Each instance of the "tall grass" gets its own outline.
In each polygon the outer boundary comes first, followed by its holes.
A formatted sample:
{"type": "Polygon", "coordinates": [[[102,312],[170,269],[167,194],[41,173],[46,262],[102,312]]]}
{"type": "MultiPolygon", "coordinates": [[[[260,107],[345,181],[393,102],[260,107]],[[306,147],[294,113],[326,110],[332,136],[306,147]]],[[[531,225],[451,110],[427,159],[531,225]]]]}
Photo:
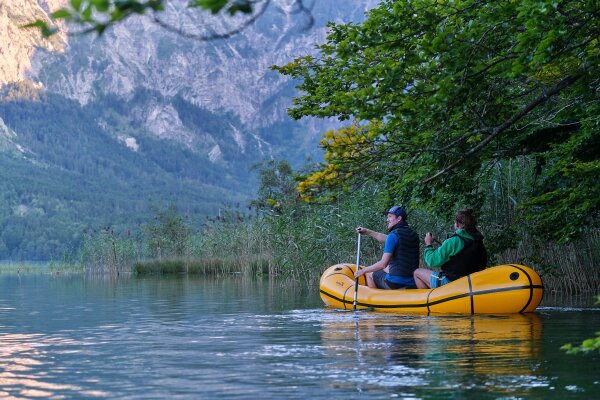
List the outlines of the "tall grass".
{"type": "MultiPolygon", "coordinates": [[[[170,255],[160,258],[153,257],[145,248],[143,235],[116,234],[105,230],[85,240],[81,258],[87,272],[98,273],[125,274],[129,273],[148,274],[186,273],[191,274],[222,274],[237,273],[245,275],[263,274],[284,276],[294,279],[316,279],[329,266],[341,262],[354,263],[356,258],[357,242],[356,226],[360,225],[385,232],[384,220],[380,213],[386,206],[368,205],[369,193],[360,193],[332,204],[319,206],[298,204],[292,212],[246,218],[226,218],[205,224],[187,239],[183,258],[170,255]]],[[[574,293],[598,290],[600,286],[600,233],[592,232],[580,242],[566,244],[544,243],[523,232],[516,235],[515,245],[491,255],[491,264],[518,263],[532,267],[541,273],[546,289],[574,293]]],[[[427,230],[433,232],[443,240],[450,231],[451,221],[441,221],[423,210],[412,210],[409,215],[409,223],[422,237],[427,230]]],[[[364,237],[361,241],[361,264],[368,265],[381,258],[382,246],[373,239],[364,237]]],[[[484,219],[480,225],[487,237],[487,244],[495,239],[485,231],[489,225],[484,219]]]]}
{"type": "MultiPolygon", "coordinates": [[[[323,205],[312,205],[296,202],[278,213],[269,213],[248,217],[231,211],[215,221],[205,221],[186,238],[183,255],[164,253],[157,255],[152,253],[143,229],[137,233],[117,233],[110,230],[101,230],[84,238],[81,254],[81,261],[87,271],[116,274],[133,272],[138,273],[155,273],[159,274],[171,272],[202,273],[230,273],[284,275],[291,278],[319,277],[324,268],[339,262],[354,263],[356,256],[356,226],[363,225],[379,231],[385,228],[381,211],[390,205],[374,205],[373,198],[378,194],[363,192],[350,196],[333,204],[323,205]]],[[[373,262],[380,254],[381,246],[372,240],[363,240],[361,251],[363,262],[373,262]]]]}
{"type": "Polygon", "coordinates": [[[482,229],[487,238],[486,245],[491,252],[493,262],[498,264],[509,263],[520,263],[532,267],[541,275],[546,289],[571,293],[588,292],[597,292],[600,288],[600,233],[595,227],[582,227],[585,233],[581,239],[575,242],[566,243],[548,242],[532,234],[522,213],[524,206],[533,193],[536,184],[535,165],[534,160],[528,157],[518,157],[498,162],[488,168],[482,179],[481,192],[485,200],[481,212],[482,229]]]}
{"type": "Polygon", "coordinates": [[[110,229],[104,229],[94,232],[88,232],[84,237],[80,255],[80,262],[86,273],[97,274],[109,273],[114,275],[127,274],[131,273],[131,267],[135,261],[138,261],[144,258],[144,242],[140,232],[133,236],[130,231],[122,233],[117,233],[110,229]]]}
{"type": "MultiPolygon", "coordinates": [[[[277,266],[277,272],[295,277],[305,276],[310,277],[319,276],[325,268],[338,263],[355,263],[357,253],[357,234],[354,229],[359,225],[378,231],[385,231],[385,220],[381,213],[390,206],[392,202],[382,197],[376,188],[358,190],[341,197],[336,201],[327,205],[298,203],[288,207],[277,214],[265,217],[272,241],[273,252],[277,266]]],[[[371,264],[381,257],[382,246],[373,239],[363,237],[361,241],[361,264],[371,264]]]]}
{"type": "Polygon", "coordinates": [[[81,265],[78,263],[69,263],[61,261],[62,262],[42,262],[38,263],[32,262],[0,262],[0,274],[9,274],[13,275],[26,274],[50,274],[54,275],[73,274],[77,274],[82,272],[81,265]]]}
{"type": "Polygon", "coordinates": [[[508,249],[498,256],[500,263],[512,263],[516,262],[534,267],[541,276],[546,289],[554,291],[572,294],[587,292],[597,293],[600,289],[600,231],[592,231],[581,240],[575,243],[562,244],[542,242],[525,234],[516,248],[508,249]]]}
{"type": "MultiPolygon", "coordinates": [[[[216,221],[206,223],[194,234],[188,240],[184,257],[189,260],[203,260],[210,265],[219,265],[223,263],[230,272],[237,272],[247,274],[256,272],[274,274],[275,266],[270,245],[269,236],[263,219],[257,218],[243,217],[236,213],[224,213],[225,215],[216,221]],[[257,265],[262,266],[257,269],[257,265]]],[[[223,270],[224,266],[216,269],[223,270]]]]}
{"type": "Polygon", "coordinates": [[[240,264],[233,263],[226,260],[215,258],[196,259],[195,260],[183,259],[171,259],[151,260],[135,262],[133,266],[133,272],[137,275],[148,275],[187,274],[218,275],[240,273],[246,275],[251,275],[268,274],[270,265],[265,260],[253,259],[246,263],[240,269],[240,264]]]}
{"type": "MultiPolygon", "coordinates": [[[[329,266],[338,263],[354,263],[356,258],[357,226],[364,226],[385,233],[385,220],[381,212],[394,204],[403,204],[402,199],[392,199],[375,185],[342,195],[329,204],[308,204],[298,201],[295,195],[278,199],[276,207],[252,216],[244,215],[238,212],[228,212],[217,220],[203,222],[182,229],[188,234],[168,238],[173,229],[163,230],[158,226],[135,233],[117,234],[107,229],[87,237],[84,243],[81,260],[88,270],[115,273],[126,272],[164,274],[168,273],[209,274],[237,273],[247,275],[263,274],[284,276],[294,279],[306,278],[315,279],[329,266]],[[162,249],[178,248],[177,252],[155,251],[157,242],[179,244],[162,249]]],[[[540,273],[547,289],[572,293],[597,290],[600,286],[600,232],[592,230],[580,242],[564,244],[542,242],[529,233],[522,221],[521,208],[532,192],[534,184],[533,162],[526,158],[518,158],[493,165],[481,172],[481,186],[476,189],[483,200],[479,215],[479,226],[485,236],[491,264],[518,263],[532,267],[540,273]]],[[[441,219],[417,205],[408,206],[409,215],[408,222],[422,238],[426,232],[433,232],[441,241],[451,233],[453,221],[441,219]]],[[[363,237],[361,243],[361,264],[366,265],[373,263],[381,257],[382,245],[370,238],[363,237]]],[[[171,215],[162,223],[171,226],[184,223],[174,212],[161,215],[171,215]],[[179,218],[177,222],[168,219],[179,218]]]]}

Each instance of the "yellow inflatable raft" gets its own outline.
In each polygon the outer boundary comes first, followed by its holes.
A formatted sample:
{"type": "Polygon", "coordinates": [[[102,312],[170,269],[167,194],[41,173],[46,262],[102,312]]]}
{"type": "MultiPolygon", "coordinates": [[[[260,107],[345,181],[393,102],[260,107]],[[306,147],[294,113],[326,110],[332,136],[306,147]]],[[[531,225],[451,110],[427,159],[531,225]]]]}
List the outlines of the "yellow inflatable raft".
{"type": "MultiPolygon", "coordinates": [[[[521,313],[534,311],[541,301],[543,293],[543,286],[539,275],[531,268],[521,265],[512,264],[491,267],[456,280],[448,284],[435,289],[386,290],[369,288],[366,284],[365,276],[360,276],[357,297],[357,309],[371,308],[380,312],[421,314],[442,313],[480,314],[497,313],[521,313]]],[[[354,264],[338,264],[328,268],[323,274],[320,281],[320,296],[327,306],[339,309],[352,310],[355,290],[354,264]]]]}

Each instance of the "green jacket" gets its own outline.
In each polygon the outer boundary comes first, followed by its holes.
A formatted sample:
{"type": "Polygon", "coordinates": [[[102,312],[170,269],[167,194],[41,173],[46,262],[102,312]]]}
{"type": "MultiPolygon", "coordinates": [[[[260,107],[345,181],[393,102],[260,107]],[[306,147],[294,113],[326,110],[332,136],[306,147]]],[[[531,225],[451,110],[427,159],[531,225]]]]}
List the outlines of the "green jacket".
{"type": "MultiPolygon", "coordinates": [[[[435,250],[430,246],[425,247],[423,255],[424,261],[429,267],[438,268],[449,261],[451,257],[459,253],[464,247],[464,242],[457,236],[453,236],[443,242],[441,246],[435,250]]],[[[474,240],[474,238],[463,229],[459,229],[454,233],[467,239],[474,240]]]]}

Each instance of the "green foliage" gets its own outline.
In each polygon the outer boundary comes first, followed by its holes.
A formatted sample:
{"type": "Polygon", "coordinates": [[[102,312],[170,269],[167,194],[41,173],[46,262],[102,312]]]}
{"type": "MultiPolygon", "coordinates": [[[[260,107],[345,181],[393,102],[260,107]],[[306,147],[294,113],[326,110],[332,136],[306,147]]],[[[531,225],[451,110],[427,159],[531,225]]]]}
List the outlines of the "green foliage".
{"type": "MultiPolygon", "coordinates": [[[[600,186],[597,182],[597,178],[600,173],[600,161],[598,157],[600,146],[600,123],[597,117],[595,121],[583,121],[577,130],[561,143],[555,145],[545,153],[544,162],[545,162],[541,185],[526,205],[533,211],[527,217],[540,232],[554,231],[556,237],[566,240],[576,237],[580,237],[590,226],[600,226],[599,212],[600,186]]],[[[600,108],[598,104],[587,106],[590,111],[600,115],[600,108]]]]}
{"type": "MultiPolygon", "coordinates": [[[[95,32],[100,35],[109,27],[127,18],[132,15],[163,11],[165,7],[165,0],[147,0],[143,1],[131,0],[71,0],[69,5],[50,14],[53,20],[60,20],[85,26],[85,32],[95,32]]],[[[238,13],[251,14],[255,0],[191,0],[188,6],[209,11],[214,15],[223,10],[232,16],[238,13]]],[[[42,20],[38,20],[25,25],[25,27],[40,29],[43,36],[47,37],[57,32],[57,28],[42,20]]]]}
{"type": "Polygon", "coordinates": [[[576,239],[588,228],[598,227],[600,207],[596,177],[599,171],[600,137],[597,94],[600,87],[598,39],[600,28],[597,2],[527,0],[515,2],[467,1],[451,2],[430,0],[402,1],[386,0],[369,12],[367,20],[360,24],[330,24],[330,32],[318,58],[306,56],[274,69],[299,81],[302,94],[296,97],[290,115],[295,118],[307,116],[352,119],[353,127],[326,134],[322,145],[327,153],[326,163],[305,181],[312,197],[328,191],[336,195],[366,182],[380,182],[390,193],[443,215],[453,212],[459,204],[469,204],[481,212],[484,203],[481,193],[487,171],[497,163],[505,163],[519,155],[527,155],[535,165],[532,190],[520,205],[520,217],[528,221],[533,231],[555,240],[576,239]]]}
{"type": "Polygon", "coordinates": [[[185,222],[174,204],[163,210],[157,206],[153,206],[152,209],[155,215],[154,221],[144,224],[142,228],[148,238],[148,246],[151,257],[157,258],[170,257],[182,257],[185,253],[186,246],[190,236],[191,230],[185,222]]]}
{"type": "Polygon", "coordinates": [[[286,160],[271,160],[264,163],[255,165],[255,168],[259,168],[260,182],[260,186],[258,192],[258,198],[251,203],[256,209],[264,210],[270,213],[276,213],[286,206],[290,203],[297,204],[296,185],[293,178],[291,165],[286,160]]]}
{"type": "MultiPolygon", "coordinates": [[[[319,276],[325,267],[341,262],[354,262],[356,255],[356,226],[364,226],[385,233],[385,224],[380,212],[395,204],[407,205],[405,199],[382,189],[382,184],[370,183],[343,193],[325,203],[309,203],[301,201],[297,193],[288,189],[310,172],[310,167],[300,175],[283,161],[274,161],[263,165],[261,171],[260,197],[254,202],[259,208],[259,218],[243,223],[249,230],[235,229],[229,230],[221,223],[215,226],[213,232],[205,232],[205,238],[224,236],[229,243],[245,242],[239,235],[259,236],[262,249],[273,258],[273,273],[319,276]]],[[[528,234],[523,220],[524,204],[531,195],[535,178],[535,160],[531,157],[523,156],[494,163],[481,172],[481,184],[474,190],[479,200],[478,224],[486,238],[486,246],[490,254],[490,265],[520,262],[535,268],[545,276],[546,290],[565,290],[577,292],[597,287],[599,282],[595,273],[600,257],[599,248],[600,236],[588,235],[584,239],[568,245],[559,245],[528,234]]],[[[453,218],[457,209],[474,205],[465,199],[462,203],[452,204],[442,212],[433,212],[424,204],[413,204],[408,207],[410,224],[422,238],[426,232],[431,232],[442,241],[452,232],[453,218]]],[[[366,264],[376,262],[381,256],[381,245],[373,240],[362,240],[361,261],[366,264]]],[[[219,254],[211,251],[204,254],[219,254]]]]}
{"type": "Polygon", "coordinates": [[[561,349],[566,351],[568,354],[587,353],[596,351],[600,352],[600,332],[596,332],[597,337],[593,338],[587,339],[582,342],[580,346],[573,346],[570,344],[566,344],[561,347],[561,349]]]}
{"type": "MultiPolygon", "coordinates": [[[[273,254],[274,272],[296,276],[301,275],[318,276],[326,266],[342,262],[354,262],[356,255],[356,237],[355,228],[361,225],[370,226],[376,229],[385,229],[380,212],[395,202],[379,193],[376,187],[359,190],[327,204],[308,204],[300,200],[295,188],[298,177],[286,161],[273,161],[263,165],[260,171],[260,179],[259,197],[254,203],[261,212],[261,229],[265,231],[261,236],[266,236],[268,247],[273,254]]],[[[367,242],[362,245],[363,256],[368,260],[379,257],[379,245],[373,242],[367,242]]]]}
{"type": "Polygon", "coordinates": [[[133,262],[142,258],[143,253],[139,244],[139,238],[132,236],[131,232],[127,231],[121,236],[112,229],[105,228],[98,231],[90,231],[85,234],[81,248],[79,249],[80,259],[80,264],[88,271],[96,273],[104,273],[109,272],[115,274],[122,272],[128,272],[133,262]]]}
{"type": "MultiPolygon", "coordinates": [[[[596,351],[600,353],[600,332],[596,332],[596,337],[584,340],[579,346],[574,346],[570,343],[562,346],[561,349],[565,351],[569,354],[587,353],[596,352],[596,351]]],[[[596,296],[596,303],[600,305],[600,296],[596,296]]]]}

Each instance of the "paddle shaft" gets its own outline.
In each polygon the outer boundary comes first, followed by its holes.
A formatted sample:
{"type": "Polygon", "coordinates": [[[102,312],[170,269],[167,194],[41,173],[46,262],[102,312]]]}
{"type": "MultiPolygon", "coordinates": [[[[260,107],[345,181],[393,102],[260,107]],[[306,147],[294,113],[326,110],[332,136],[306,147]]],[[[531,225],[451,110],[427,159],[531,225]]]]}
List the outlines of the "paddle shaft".
{"type": "MultiPolygon", "coordinates": [[[[360,260],[360,249],[361,235],[362,234],[358,233],[357,247],[356,266],[356,270],[357,272],[360,268],[359,262],[360,260]]],[[[358,276],[355,280],[355,287],[353,305],[353,311],[356,311],[357,303],[358,283],[358,276]]]]}

